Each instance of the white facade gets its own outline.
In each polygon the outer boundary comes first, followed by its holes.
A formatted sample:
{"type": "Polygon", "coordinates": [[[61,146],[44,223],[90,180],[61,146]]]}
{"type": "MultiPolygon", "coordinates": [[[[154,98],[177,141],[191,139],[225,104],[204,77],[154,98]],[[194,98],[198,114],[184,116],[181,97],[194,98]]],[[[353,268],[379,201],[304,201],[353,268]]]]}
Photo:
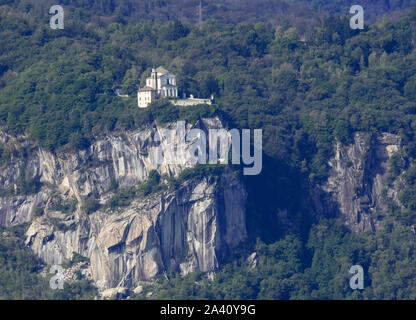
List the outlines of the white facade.
{"type": "Polygon", "coordinates": [[[138,106],[141,108],[146,108],[150,103],[156,99],[157,99],[157,95],[155,90],[153,88],[149,87],[144,87],[138,91],[138,106]]]}
{"type": "Polygon", "coordinates": [[[141,108],[145,108],[153,101],[161,97],[178,97],[178,89],[176,83],[176,76],[172,74],[168,71],[162,67],[156,68],[158,69],[153,69],[150,77],[146,79],[146,86],[138,90],[138,106],[141,108]]]}

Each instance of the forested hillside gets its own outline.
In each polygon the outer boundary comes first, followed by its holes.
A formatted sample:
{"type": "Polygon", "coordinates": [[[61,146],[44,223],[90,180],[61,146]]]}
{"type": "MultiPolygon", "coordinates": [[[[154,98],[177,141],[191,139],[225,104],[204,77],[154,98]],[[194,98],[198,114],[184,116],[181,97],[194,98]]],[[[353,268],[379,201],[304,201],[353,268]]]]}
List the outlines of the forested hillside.
{"type": "Polygon", "coordinates": [[[0,300],[12,299],[15,300],[23,300],[28,299],[32,300],[39,299],[45,300],[50,299],[57,299],[61,300],[68,299],[93,299],[97,293],[95,288],[89,281],[83,280],[73,284],[65,284],[63,290],[53,291],[48,284],[53,274],[48,274],[49,268],[45,269],[46,273],[41,277],[39,274],[45,266],[40,259],[34,256],[30,249],[26,248],[22,240],[24,233],[25,226],[20,226],[15,228],[9,229],[0,228],[0,300]]]}
{"type": "Polygon", "coordinates": [[[364,0],[359,2],[355,1],[347,0],[348,1],[342,0],[301,0],[298,2],[304,3],[309,5],[313,8],[321,10],[327,12],[331,14],[343,14],[349,11],[350,7],[357,4],[363,6],[367,14],[372,18],[381,16],[385,14],[394,16],[398,14],[402,11],[415,6],[416,2],[413,0],[388,0],[384,1],[372,0],[364,0]]]}
{"type": "MultiPolygon", "coordinates": [[[[411,11],[396,22],[387,20],[366,26],[364,30],[350,30],[348,13],[338,1],[242,1],[236,11],[237,1],[205,1],[203,25],[196,25],[198,1],[93,1],[61,0],[65,10],[65,30],[50,30],[48,10],[52,1],[0,1],[0,126],[11,135],[27,134],[37,145],[56,153],[87,148],[100,135],[139,127],[154,119],[173,121],[183,117],[193,119],[205,114],[217,114],[232,128],[263,128],[264,166],[261,176],[245,179],[249,193],[250,248],[258,252],[260,267],[254,271],[244,264],[228,265],[211,284],[196,274],[182,280],[176,277],[169,283],[159,282],[159,298],[270,298],[274,299],[305,298],[416,298],[415,269],[415,242],[408,230],[416,221],[416,173],[414,169],[416,153],[416,11],[411,11]],[[384,132],[397,134],[403,139],[404,153],[392,166],[396,175],[410,168],[404,177],[406,184],[400,196],[403,208],[392,212],[385,229],[374,233],[354,234],[332,220],[324,220],[314,217],[304,197],[305,189],[320,183],[328,177],[328,160],[333,155],[335,142],[351,143],[355,132],[384,132]],[[162,65],[178,76],[180,92],[206,98],[214,94],[216,109],[198,108],[188,113],[180,112],[165,102],[153,104],[148,110],[137,109],[135,93],[153,67],[162,65]],[[370,276],[367,290],[358,294],[348,291],[346,279],[349,260],[362,265],[370,276]],[[273,217],[277,208],[289,208],[293,229],[285,230],[273,217]],[[112,90],[120,85],[131,97],[121,100],[112,90]],[[195,286],[193,276],[204,282],[205,286],[195,286]],[[326,12],[340,14],[330,17],[326,12]]],[[[367,2],[373,17],[411,7],[414,3],[410,1],[367,2]]],[[[0,165],[4,166],[18,155],[20,151],[0,143],[0,165]]],[[[2,262],[8,272],[15,267],[2,262]]],[[[5,297],[16,297],[12,292],[8,289],[5,297]]],[[[29,270],[37,269],[31,262],[29,270]]]]}

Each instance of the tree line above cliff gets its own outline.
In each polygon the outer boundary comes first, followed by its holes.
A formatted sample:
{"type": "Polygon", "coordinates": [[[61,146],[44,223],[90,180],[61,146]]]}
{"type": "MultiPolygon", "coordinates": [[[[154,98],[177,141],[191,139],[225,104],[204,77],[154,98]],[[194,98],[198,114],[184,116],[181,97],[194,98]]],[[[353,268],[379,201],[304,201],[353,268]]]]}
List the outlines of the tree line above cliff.
{"type": "Polygon", "coordinates": [[[118,19],[105,22],[95,21],[93,10],[85,7],[88,1],[66,13],[65,30],[53,30],[49,28],[47,10],[41,14],[40,8],[23,1],[19,6],[0,6],[0,123],[10,133],[26,133],[39,145],[55,151],[64,148],[86,148],[97,135],[105,132],[135,128],[151,121],[156,113],[168,119],[174,110],[159,112],[156,105],[152,110],[138,110],[134,96],[152,66],[163,65],[177,75],[179,88],[183,93],[206,97],[213,94],[222,112],[229,117],[231,125],[241,128],[262,128],[264,132],[264,149],[268,156],[282,159],[290,165],[302,169],[313,180],[325,178],[326,162],[335,138],[345,142],[350,141],[354,131],[385,131],[403,135],[410,155],[415,156],[414,138],[415,82],[415,12],[395,23],[386,22],[368,27],[364,31],[350,30],[348,17],[330,17],[303,34],[286,24],[275,27],[267,23],[229,25],[216,20],[205,21],[202,26],[188,25],[177,20],[164,22],[136,21],[118,19]],[[120,85],[133,97],[121,100],[113,94],[113,88],[120,85]],[[302,36],[306,41],[299,41],[302,36]]]}

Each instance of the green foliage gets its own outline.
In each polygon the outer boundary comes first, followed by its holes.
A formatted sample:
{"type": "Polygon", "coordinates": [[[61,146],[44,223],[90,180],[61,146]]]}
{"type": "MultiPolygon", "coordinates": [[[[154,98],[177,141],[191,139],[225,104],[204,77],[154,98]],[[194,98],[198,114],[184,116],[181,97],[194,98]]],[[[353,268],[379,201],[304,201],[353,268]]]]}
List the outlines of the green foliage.
{"type": "Polygon", "coordinates": [[[0,143],[0,168],[6,167],[11,161],[11,149],[6,145],[8,144],[0,143]]]}
{"type": "Polygon", "coordinates": [[[157,170],[151,170],[149,173],[148,181],[139,183],[138,188],[139,194],[142,196],[146,196],[156,192],[158,192],[166,188],[166,187],[165,183],[162,183],[161,178],[157,170]]]}
{"type": "Polygon", "coordinates": [[[19,173],[18,182],[18,192],[27,195],[36,193],[40,190],[41,186],[41,184],[38,177],[37,176],[33,177],[33,175],[30,171],[25,169],[21,169],[19,173]]]}
{"type": "Polygon", "coordinates": [[[84,280],[77,282],[64,284],[64,290],[52,290],[49,285],[49,279],[52,275],[47,278],[40,276],[40,272],[44,266],[40,260],[24,244],[19,238],[23,237],[24,231],[24,225],[18,228],[0,229],[0,300],[29,300],[66,299],[70,300],[77,299],[94,299],[98,293],[97,289],[92,285],[90,281],[84,280]]]}
{"type": "Polygon", "coordinates": [[[92,300],[97,299],[98,295],[98,289],[89,281],[85,279],[80,279],[82,280],[69,284],[65,282],[63,290],[55,290],[51,299],[58,300],[92,300]]]}
{"type": "Polygon", "coordinates": [[[138,188],[139,192],[142,196],[146,196],[152,193],[159,191],[163,188],[160,183],[161,182],[161,178],[157,170],[150,170],[148,178],[146,182],[140,182],[138,188]]]}
{"type": "Polygon", "coordinates": [[[406,183],[405,188],[399,193],[398,197],[402,205],[404,205],[406,209],[399,210],[396,215],[399,220],[403,223],[409,225],[416,224],[416,166],[413,164],[408,171],[407,170],[403,177],[406,183]]]}
{"type": "Polygon", "coordinates": [[[73,252],[72,257],[73,258],[66,263],[63,263],[62,266],[64,268],[69,268],[75,265],[76,265],[81,262],[89,262],[89,259],[75,252],[73,252]]]}
{"type": "Polygon", "coordinates": [[[34,210],[33,217],[39,217],[43,215],[44,213],[44,208],[38,207],[37,206],[34,210]]]}
{"type": "Polygon", "coordinates": [[[216,165],[212,164],[206,165],[199,164],[192,168],[185,168],[180,174],[179,179],[180,181],[184,181],[194,179],[202,179],[206,177],[213,176],[218,176],[222,174],[226,166],[222,165],[216,165]]]}
{"type": "Polygon", "coordinates": [[[119,207],[121,207],[128,206],[131,202],[132,199],[136,196],[136,192],[135,188],[131,187],[133,188],[118,189],[115,194],[108,202],[108,206],[113,210],[119,207]]]}
{"type": "Polygon", "coordinates": [[[96,211],[100,208],[100,205],[98,201],[92,197],[88,197],[83,203],[82,205],[82,209],[87,215],[91,214],[96,211]]]}
{"type": "Polygon", "coordinates": [[[75,230],[77,226],[76,223],[67,223],[61,219],[59,218],[50,218],[49,220],[52,225],[53,225],[55,229],[60,231],[65,232],[70,230],[73,231],[75,230]]]}
{"type": "MultiPolygon", "coordinates": [[[[254,249],[257,255],[257,264],[255,268],[249,262],[228,264],[211,280],[198,272],[182,277],[177,274],[170,274],[168,279],[162,277],[153,287],[144,290],[156,292],[155,299],[412,299],[416,298],[416,271],[414,267],[416,243],[415,238],[408,228],[389,228],[372,233],[351,233],[340,223],[332,221],[323,221],[310,229],[309,238],[304,241],[294,235],[289,235],[277,242],[267,245],[258,240],[254,249]],[[349,286],[349,268],[357,264],[364,268],[365,290],[354,291],[349,286]]],[[[144,295],[135,297],[143,299],[144,295]]]]}
{"type": "Polygon", "coordinates": [[[77,202],[76,199],[72,198],[66,199],[61,199],[58,195],[54,195],[51,202],[49,204],[49,210],[54,211],[58,211],[64,213],[69,214],[75,211],[77,202]]]}
{"type": "Polygon", "coordinates": [[[405,160],[405,158],[400,152],[396,152],[391,156],[389,164],[389,172],[392,176],[397,177],[401,174],[401,172],[407,168],[407,164],[405,160]]]}
{"type": "MultiPolygon", "coordinates": [[[[37,299],[45,297],[45,291],[48,291],[46,281],[43,281],[36,273],[40,271],[41,267],[39,259],[35,258],[13,234],[8,236],[4,235],[0,235],[0,299],[37,299]]],[[[5,229],[1,229],[2,234],[5,229]]]]}
{"type": "Polygon", "coordinates": [[[202,118],[208,118],[218,116],[224,116],[221,112],[218,106],[214,105],[198,105],[190,107],[179,107],[175,106],[169,102],[169,100],[165,99],[154,102],[150,105],[148,111],[151,115],[149,117],[157,121],[162,124],[175,122],[179,120],[183,120],[188,121],[192,123],[202,118]]]}
{"type": "Polygon", "coordinates": [[[160,175],[157,170],[151,170],[149,173],[148,179],[147,182],[152,186],[157,186],[160,182],[160,175]]]}

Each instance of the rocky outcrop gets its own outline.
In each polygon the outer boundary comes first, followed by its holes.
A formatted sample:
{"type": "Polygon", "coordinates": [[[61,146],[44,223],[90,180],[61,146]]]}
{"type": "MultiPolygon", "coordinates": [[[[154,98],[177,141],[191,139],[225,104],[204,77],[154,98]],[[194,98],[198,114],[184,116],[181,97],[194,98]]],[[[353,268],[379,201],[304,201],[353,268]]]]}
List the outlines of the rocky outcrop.
{"type": "MultiPolygon", "coordinates": [[[[182,182],[177,189],[160,192],[147,197],[133,197],[125,207],[112,210],[107,204],[116,191],[134,186],[146,180],[151,170],[156,170],[162,175],[177,177],[184,168],[193,165],[176,161],[178,157],[168,140],[157,141],[154,136],[163,129],[176,129],[176,125],[161,126],[153,124],[145,128],[106,136],[93,143],[87,150],[55,154],[31,145],[25,137],[14,138],[3,133],[0,137],[3,143],[13,146],[17,154],[25,154],[14,158],[0,170],[0,178],[4,185],[0,200],[0,224],[8,226],[31,222],[27,232],[26,244],[49,265],[59,265],[71,259],[74,252],[89,259],[88,269],[82,272],[92,278],[98,287],[102,289],[121,287],[135,288],[143,282],[153,281],[157,276],[168,270],[176,270],[184,274],[198,270],[204,272],[217,270],[225,256],[230,256],[247,237],[245,218],[246,193],[240,181],[230,172],[226,171],[219,177],[206,177],[182,182]],[[157,162],[155,158],[160,151],[163,155],[163,162],[157,162]]],[[[194,127],[206,131],[211,128],[222,129],[220,119],[203,119],[193,125],[185,124],[186,133],[194,127]]],[[[68,277],[74,277],[75,270],[68,277]]]]}
{"type": "Polygon", "coordinates": [[[231,254],[247,237],[244,212],[246,195],[244,189],[237,179],[232,177],[232,173],[225,173],[220,178],[214,177],[186,182],[175,192],[160,193],[146,198],[136,199],[126,208],[117,213],[110,214],[100,210],[90,215],[81,217],[73,222],[76,226],[74,230],[57,230],[51,221],[50,217],[44,216],[35,219],[28,230],[26,243],[49,265],[58,264],[71,258],[72,252],[76,252],[90,259],[90,266],[93,280],[101,288],[126,287],[134,288],[143,281],[152,281],[155,277],[169,269],[179,271],[184,274],[198,270],[203,272],[216,270],[223,258],[231,254]]]}
{"type": "Polygon", "coordinates": [[[335,147],[335,157],[329,161],[330,174],[326,183],[319,188],[312,191],[315,207],[318,214],[326,216],[340,216],[351,230],[358,231],[374,230],[382,226],[382,218],[386,213],[386,200],[390,199],[398,204],[397,195],[403,185],[399,178],[390,183],[386,183],[389,176],[389,161],[393,154],[400,151],[401,143],[399,136],[386,133],[375,135],[368,133],[356,133],[354,137],[354,143],[349,145],[342,145],[339,141],[335,147]]]}
{"type": "MultiPolygon", "coordinates": [[[[82,263],[82,274],[93,280],[100,289],[123,288],[138,288],[169,270],[175,270],[184,274],[194,271],[211,272],[217,270],[226,257],[230,257],[247,238],[245,216],[246,192],[240,180],[227,170],[219,177],[205,177],[181,182],[177,187],[145,197],[132,197],[126,206],[113,210],[107,205],[117,190],[135,186],[138,182],[146,180],[152,169],[168,177],[177,177],[183,169],[193,164],[177,162],[178,156],[167,139],[159,142],[154,139],[156,134],[164,129],[176,129],[174,125],[161,126],[153,124],[145,128],[106,136],[93,143],[87,150],[55,154],[34,146],[24,137],[12,137],[0,132],[0,142],[12,147],[9,163],[1,164],[0,177],[3,188],[0,194],[0,225],[8,226],[31,222],[26,234],[26,244],[49,265],[62,264],[72,258],[74,252],[89,259],[88,264],[82,263]],[[164,161],[158,163],[155,158],[159,151],[163,154],[164,161]]],[[[400,151],[401,143],[399,136],[386,133],[382,134],[356,133],[352,145],[336,144],[334,156],[329,162],[330,171],[328,181],[311,191],[313,207],[318,215],[341,217],[349,228],[355,231],[374,230],[382,226],[383,216],[387,211],[386,199],[398,203],[397,196],[403,185],[400,178],[389,178],[389,162],[393,154],[400,151]]],[[[194,124],[185,126],[186,132],[193,128],[199,128],[206,132],[209,128],[222,129],[220,119],[203,119],[194,124]]],[[[80,274],[76,268],[67,273],[70,280],[80,274]]],[[[283,223],[289,211],[283,209],[279,215],[283,223]]]]}
{"type": "MultiPolygon", "coordinates": [[[[163,138],[161,142],[156,141],[155,136],[165,129],[172,130],[174,139],[179,139],[176,135],[176,124],[161,126],[154,123],[145,128],[109,135],[97,140],[86,150],[75,152],[70,151],[55,154],[34,146],[24,137],[13,137],[0,131],[0,142],[14,149],[9,163],[0,170],[0,225],[7,226],[19,224],[30,221],[36,212],[36,208],[42,208],[48,205],[50,199],[74,200],[77,204],[77,215],[81,212],[81,205],[87,198],[93,198],[105,204],[114,187],[123,188],[129,187],[147,179],[148,173],[155,168],[161,175],[176,176],[186,167],[192,167],[192,164],[180,161],[181,157],[177,154],[169,141],[163,138]],[[32,186],[28,192],[22,192],[25,180],[31,183],[35,183],[39,186],[38,190],[32,186]],[[160,152],[163,156],[163,161],[156,161],[156,157],[160,152]],[[22,156],[13,156],[14,152],[22,156]]],[[[198,128],[206,131],[211,128],[223,128],[219,118],[203,119],[192,125],[188,123],[185,127],[185,133],[194,128],[198,128]]]]}

